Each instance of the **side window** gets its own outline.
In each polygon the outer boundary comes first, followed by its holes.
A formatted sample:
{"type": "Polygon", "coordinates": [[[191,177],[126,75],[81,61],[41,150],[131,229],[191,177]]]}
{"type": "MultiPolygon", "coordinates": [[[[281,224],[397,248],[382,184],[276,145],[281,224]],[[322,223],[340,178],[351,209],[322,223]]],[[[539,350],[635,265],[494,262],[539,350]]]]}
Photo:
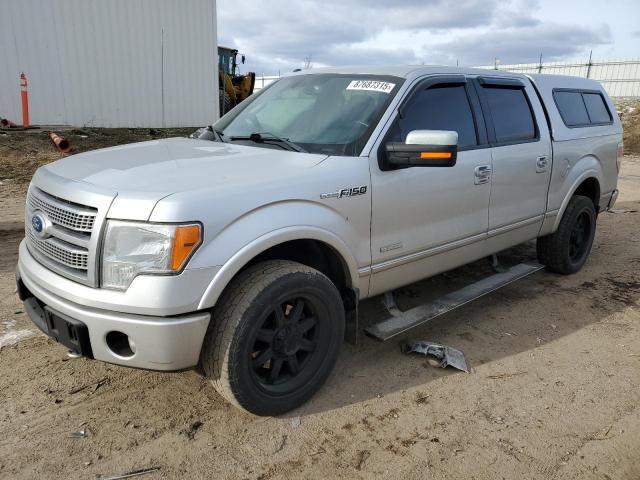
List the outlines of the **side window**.
{"type": "Polygon", "coordinates": [[[610,123],[612,119],[601,94],[597,93],[587,93],[583,93],[583,97],[591,123],[593,124],[610,123]]]}
{"type": "Polygon", "coordinates": [[[557,91],[553,93],[555,101],[561,116],[566,126],[572,127],[589,125],[589,118],[585,104],[582,99],[581,93],[576,91],[557,91]]]}
{"type": "Polygon", "coordinates": [[[485,86],[484,91],[489,107],[495,129],[496,141],[500,143],[532,140],[536,138],[536,131],[534,118],[527,98],[523,88],[514,88],[485,86]]]}
{"type": "Polygon", "coordinates": [[[567,127],[587,127],[593,125],[612,123],[612,118],[601,93],[596,92],[573,90],[554,90],[553,96],[563,121],[567,127]]]}
{"type": "Polygon", "coordinates": [[[456,131],[458,135],[458,148],[470,147],[478,145],[476,129],[473,115],[464,85],[437,85],[415,94],[405,109],[402,117],[398,119],[391,134],[394,141],[404,141],[409,132],[415,130],[443,130],[456,131]]]}

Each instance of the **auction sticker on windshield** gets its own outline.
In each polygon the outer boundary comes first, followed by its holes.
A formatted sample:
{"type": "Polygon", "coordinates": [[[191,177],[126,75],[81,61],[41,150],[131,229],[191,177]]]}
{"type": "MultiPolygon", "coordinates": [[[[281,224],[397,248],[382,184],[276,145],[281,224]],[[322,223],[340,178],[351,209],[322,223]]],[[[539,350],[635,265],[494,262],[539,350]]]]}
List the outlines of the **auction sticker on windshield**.
{"type": "Polygon", "coordinates": [[[390,93],[396,85],[393,83],[385,82],[369,80],[354,80],[347,86],[346,90],[359,90],[374,91],[386,93],[390,93]]]}

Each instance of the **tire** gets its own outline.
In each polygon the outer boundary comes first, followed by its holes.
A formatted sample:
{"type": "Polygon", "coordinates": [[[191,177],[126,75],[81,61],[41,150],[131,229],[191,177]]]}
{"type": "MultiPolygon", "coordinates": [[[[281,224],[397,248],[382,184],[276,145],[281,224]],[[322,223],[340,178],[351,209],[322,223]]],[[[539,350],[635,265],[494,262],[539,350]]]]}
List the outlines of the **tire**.
{"type": "Polygon", "coordinates": [[[229,94],[223,89],[219,89],[219,111],[220,117],[229,112],[233,107],[231,98],[229,94]]]}
{"type": "Polygon", "coordinates": [[[555,233],[537,239],[537,254],[539,262],[546,266],[548,270],[565,275],[575,273],[581,269],[585,263],[591,250],[595,234],[596,222],[596,212],[593,202],[588,197],[577,195],[571,198],[558,227],[555,233]]]}
{"type": "Polygon", "coordinates": [[[341,296],[333,283],[319,271],[292,261],[274,260],[259,263],[240,273],[230,284],[214,309],[212,321],[206,334],[201,354],[201,363],[206,376],[210,379],[218,392],[238,408],[259,416],[269,416],[283,414],[303,404],[319,390],[333,369],[344,336],[345,316],[341,296]]]}

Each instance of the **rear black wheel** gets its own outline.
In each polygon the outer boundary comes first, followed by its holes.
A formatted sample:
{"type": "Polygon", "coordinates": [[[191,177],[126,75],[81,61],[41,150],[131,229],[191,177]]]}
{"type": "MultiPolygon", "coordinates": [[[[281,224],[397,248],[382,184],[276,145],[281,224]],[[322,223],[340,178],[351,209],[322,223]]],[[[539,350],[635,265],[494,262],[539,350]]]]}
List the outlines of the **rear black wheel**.
{"type": "Polygon", "coordinates": [[[216,389],[236,406],[257,415],[274,415],[286,412],[304,403],[320,388],[332,370],[344,333],[344,311],[338,290],[328,278],[318,271],[297,263],[288,261],[267,261],[249,268],[234,280],[214,310],[212,322],[204,342],[201,358],[204,371],[211,378],[216,389]]]}
{"type": "Polygon", "coordinates": [[[538,260],[552,271],[557,273],[570,274],[579,271],[585,263],[591,250],[595,234],[596,222],[596,212],[592,201],[586,197],[577,195],[571,198],[556,232],[547,236],[538,238],[537,243],[538,260]]]}
{"type": "Polygon", "coordinates": [[[569,259],[571,263],[576,264],[582,262],[590,248],[592,231],[591,224],[591,217],[587,211],[583,211],[577,216],[569,237],[569,259]]]}

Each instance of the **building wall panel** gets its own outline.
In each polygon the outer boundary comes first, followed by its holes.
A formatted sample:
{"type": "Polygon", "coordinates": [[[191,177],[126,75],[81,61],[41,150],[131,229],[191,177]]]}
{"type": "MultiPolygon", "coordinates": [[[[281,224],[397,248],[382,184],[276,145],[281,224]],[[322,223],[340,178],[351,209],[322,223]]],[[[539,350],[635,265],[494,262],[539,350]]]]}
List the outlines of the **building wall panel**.
{"type": "Polygon", "coordinates": [[[32,124],[110,127],[163,127],[198,126],[210,123],[217,117],[218,103],[217,73],[216,12],[215,0],[22,0],[18,1],[2,1],[0,20],[0,108],[0,115],[17,122],[21,117],[20,111],[19,74],[23,70],[29,78],[30,115],[32,124]]]}

